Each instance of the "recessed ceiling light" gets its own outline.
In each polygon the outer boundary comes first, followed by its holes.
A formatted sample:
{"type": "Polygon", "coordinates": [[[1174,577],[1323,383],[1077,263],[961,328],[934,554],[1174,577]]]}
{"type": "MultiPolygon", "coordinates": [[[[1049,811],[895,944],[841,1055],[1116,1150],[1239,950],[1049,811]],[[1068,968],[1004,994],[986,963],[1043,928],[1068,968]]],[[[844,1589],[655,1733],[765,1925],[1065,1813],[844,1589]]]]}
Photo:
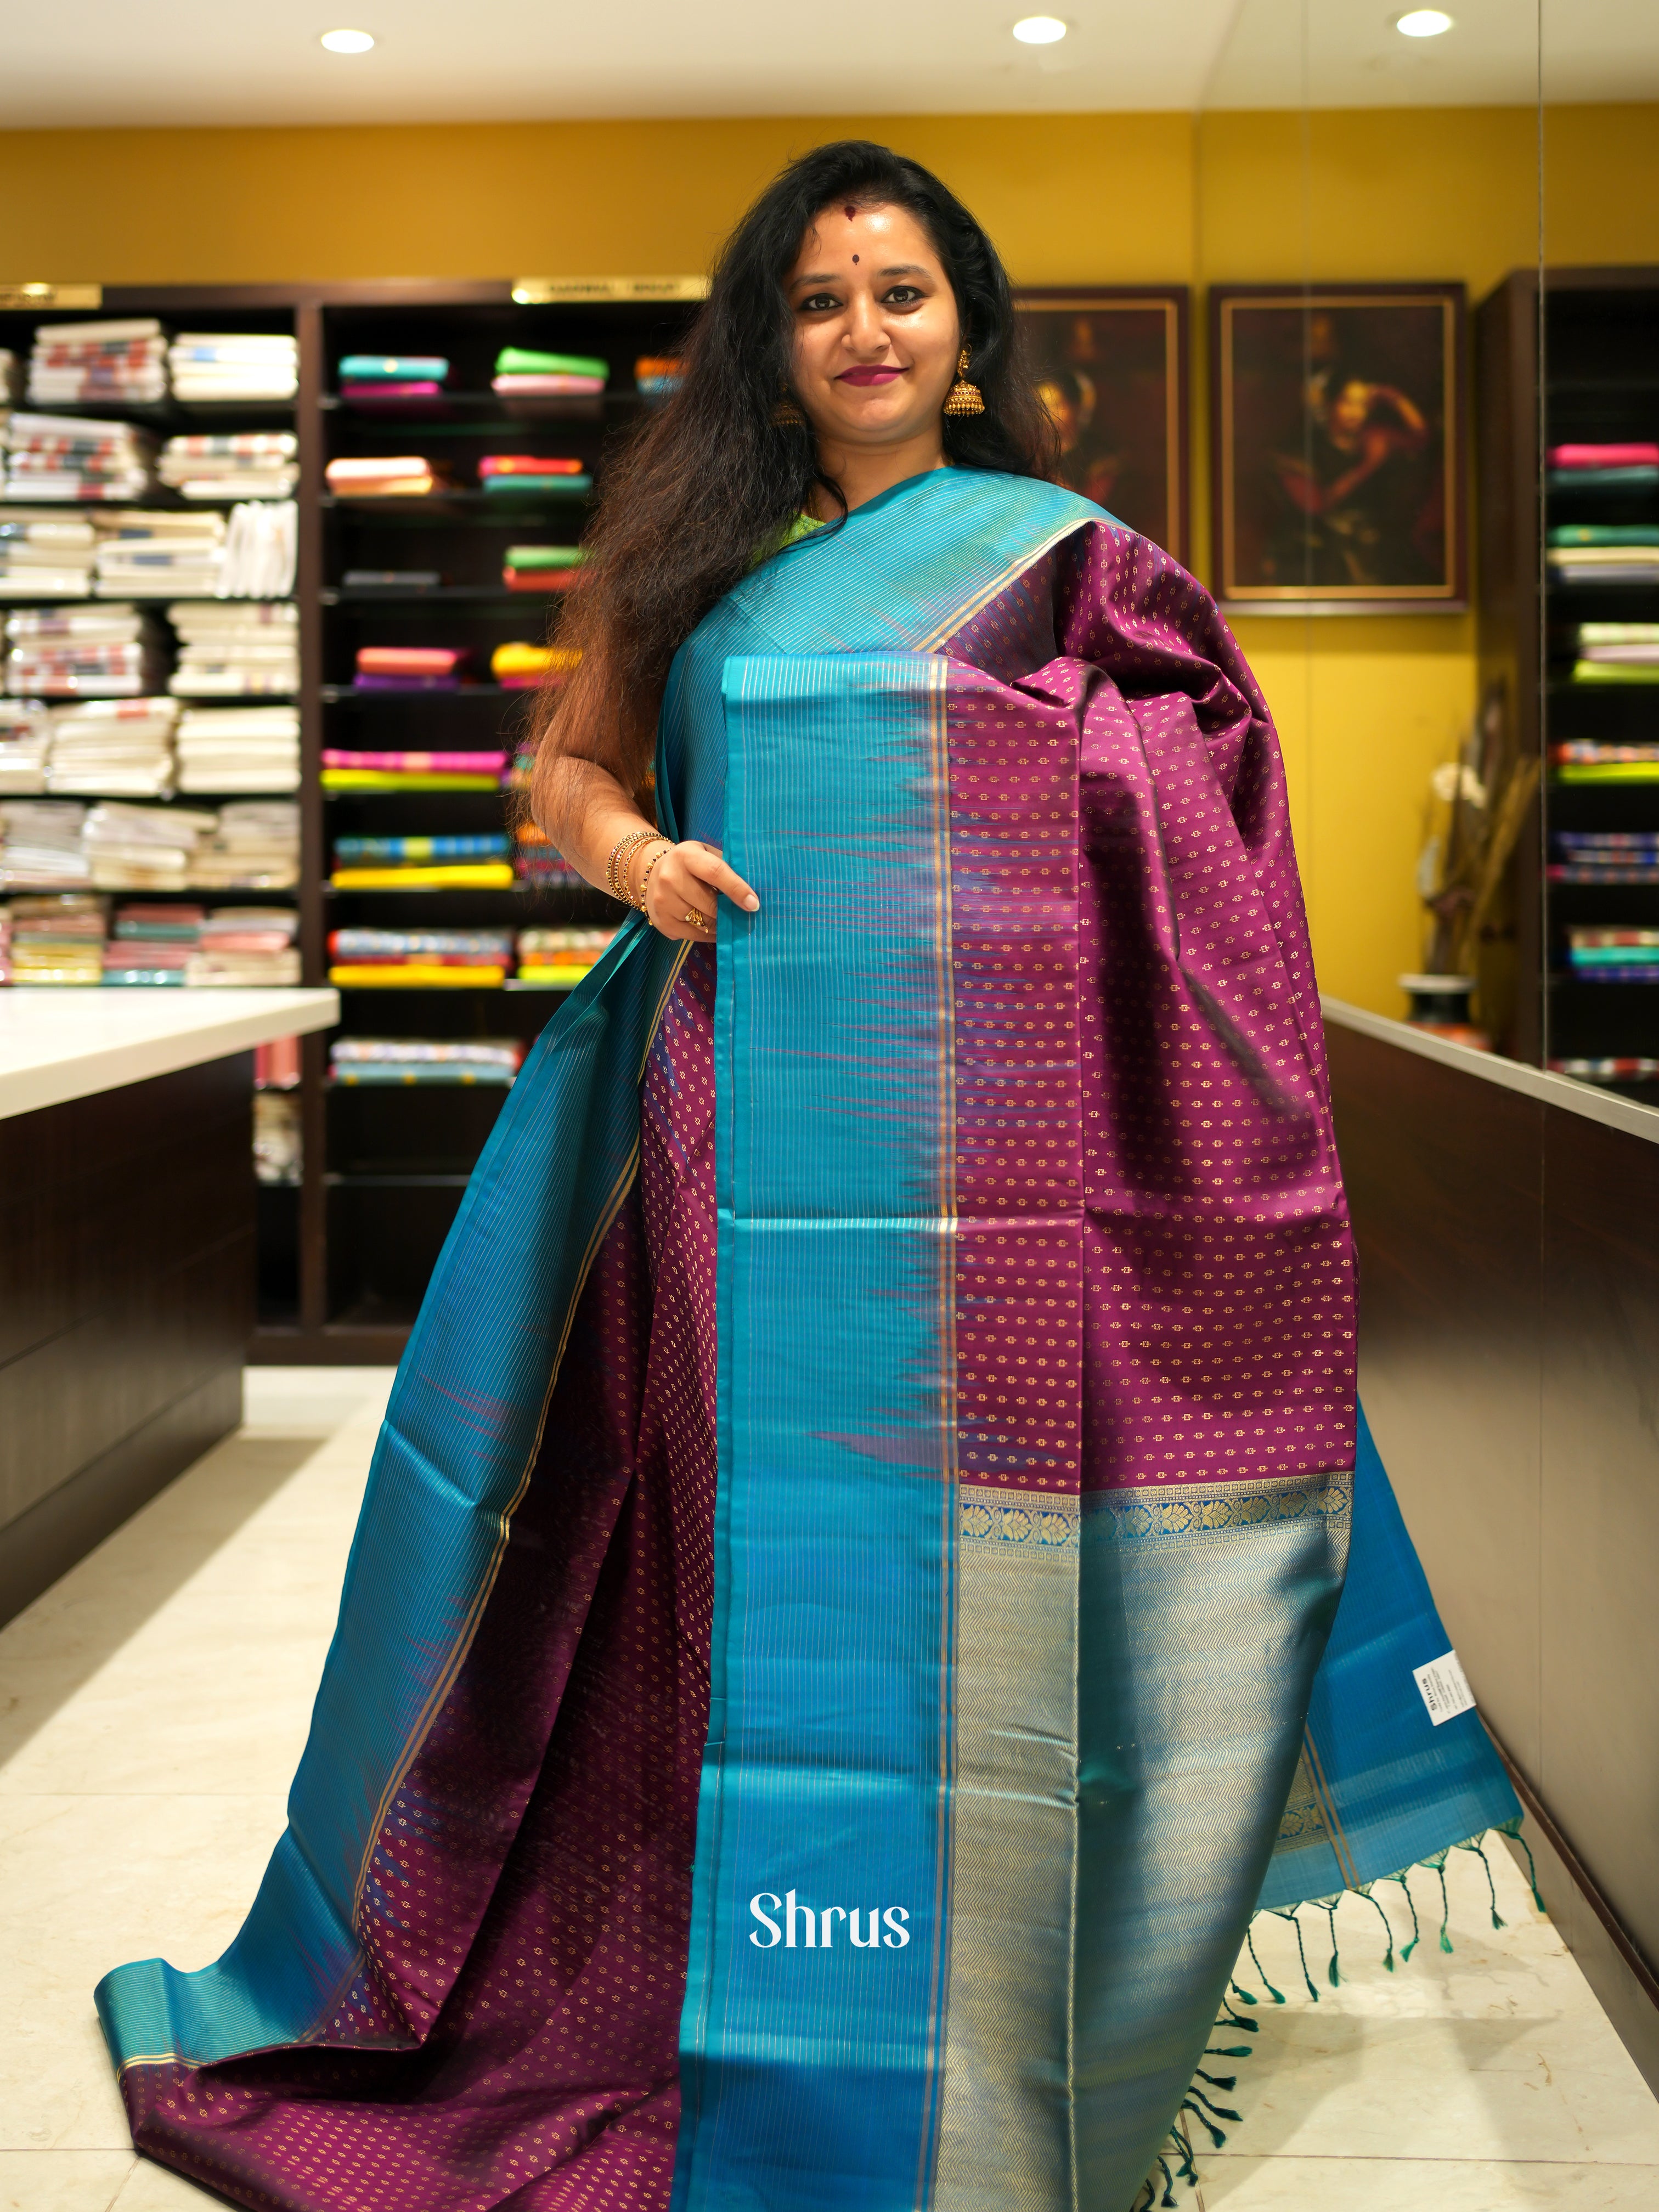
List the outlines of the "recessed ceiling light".
{"type": "Polygon", "coordinates": [[[1051,16],[1036,15],[1019,20],[1012,27],[1012,36],[1020,42],[1035,45],[1047,45],[1062,40],[1067,33],[1068,26],[1064,21],[1051,16]]]}
{"type": "Polygon", "coordinates": [[[362,30],[343,28],[330,31],[321,34],[320,42],[326,50],[339,53],[362,53],[371,50],[376,43],[373,35],[362,30]]]}
{"type": "Polygon", "coordinates": [[[1406,13],[1395,19],[1395,27],[1402,35],[1414,39],[1434,38],[1449,31],[1454,26],[1454,19],[1448,14],[1437,9],[1419,9],[1406,13]]]}

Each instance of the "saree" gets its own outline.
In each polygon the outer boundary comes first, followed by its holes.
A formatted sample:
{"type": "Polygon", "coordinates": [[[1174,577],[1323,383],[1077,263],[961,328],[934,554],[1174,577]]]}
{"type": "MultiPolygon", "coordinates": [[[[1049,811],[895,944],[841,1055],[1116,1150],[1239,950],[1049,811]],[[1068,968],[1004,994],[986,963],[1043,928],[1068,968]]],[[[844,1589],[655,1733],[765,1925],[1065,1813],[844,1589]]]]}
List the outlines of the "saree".
{"type": "Polygon", "coordinates": [[[223,1959],[192,1975],[146,1960],[106,1976],[97,1999],[138,2148],[257,2212],[414,2204],[433,2212],[781,2212],[1131,2204],[1188,2096],[1251,1911],[1338,1897],[1512,1817],[1516,1806],[1473,1711],[1431,1715],[1413,1677],[1448,1646],[1354,1399],[1352,1259],[1281,769],[1267,709],[1208,596],[1166,556],[1076,495],[1026,480],[951,469],[914,479],[766,561],[710,613],[675,659],[659,723],[656,800],[664,831],[715,842],[761,897],[754,916],[721,904],[714,954],[629,923],[528,1056],[466,1194],[397,1376],[288,1822],[246,1923],[223,1959]]]}

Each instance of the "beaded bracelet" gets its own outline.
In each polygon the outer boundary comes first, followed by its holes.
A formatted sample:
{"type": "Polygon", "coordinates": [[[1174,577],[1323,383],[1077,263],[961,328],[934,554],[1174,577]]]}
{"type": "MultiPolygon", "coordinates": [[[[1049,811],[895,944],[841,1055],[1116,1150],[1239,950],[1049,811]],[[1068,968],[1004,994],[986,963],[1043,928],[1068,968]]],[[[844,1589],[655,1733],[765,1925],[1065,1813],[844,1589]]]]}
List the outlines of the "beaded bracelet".
{"type": "Polygon", "coordinates": [[[661,850],[653,855],[646,864],[641,879],[636,903],[639,912],[647,912],[647,894],[651,873],[658,863],[673,848],[667,841],[664,841],[661,850]]]}

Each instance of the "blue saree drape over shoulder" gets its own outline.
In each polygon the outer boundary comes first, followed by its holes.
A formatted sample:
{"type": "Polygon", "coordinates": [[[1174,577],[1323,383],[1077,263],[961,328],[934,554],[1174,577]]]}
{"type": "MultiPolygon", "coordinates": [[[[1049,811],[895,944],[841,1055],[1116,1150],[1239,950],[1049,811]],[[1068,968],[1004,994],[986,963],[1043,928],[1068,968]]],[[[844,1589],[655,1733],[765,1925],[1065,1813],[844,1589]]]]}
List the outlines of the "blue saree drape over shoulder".
{"type": "MultiPolygon", "coordinates": [[[[286,1832],[245,1928],[222,1960],[192,1976],[150,1960],[109,1975],[98,1999],[141,2145],[249,2206],[358,2203],[351,2142],[413,2143],[423,2204],[660,2207],[706,2212],[1129,2204],[1185,2095],[1250,1912],[1371,1882],[1516,1810],[1474,1713],[1431,1724],[1412,1674],[1447,1644],[1352,1395],[1352,1259],[1276,742],[1255,683],[1203,592],[1158,551],[1069,492],[954,470],[914,480],[765,563],[710,614],[677,659],[662,714],[657,787],[666,827],[720,843],[762,898],[757,916],[723,908],[712,970],[633,921],[526,1060],[465,1200],[394,1387],[286,1832]],[[472,1961],[512,1920],[530,1830],[582,1794],[574,1705],[611,1619],[706,1664],[707,1723],[684,1911],[617,1946],[605,2006],[681,2003],[678,2063],[622,2097],[595,2060],[563,2134],[538,2133],[529,2010],[582,2016],[604,1886],[560,1886],[573,1834],[540,1862],[542,1932],[484,1997],[472,1961]],[[718,1441],[708,1613],[617,1595],[650,1501],[654,1402],[690,1407],[706,1368],[718,1441]],[[544,1655],[522,1743],[492,1720],[527,1644],[544,1655]],[[698,1182],[698,1099],[711,1083],[706,1231],[681,1231],[698,1182]],[[718,1382],[691,1322],[700,1281],[718,1301],[718,1382]],[[647,2111],[672,2159],[647,2154],[647,2111]]],[[[611,1866],[591,1791],[584,1865],[611,1866]]]]}

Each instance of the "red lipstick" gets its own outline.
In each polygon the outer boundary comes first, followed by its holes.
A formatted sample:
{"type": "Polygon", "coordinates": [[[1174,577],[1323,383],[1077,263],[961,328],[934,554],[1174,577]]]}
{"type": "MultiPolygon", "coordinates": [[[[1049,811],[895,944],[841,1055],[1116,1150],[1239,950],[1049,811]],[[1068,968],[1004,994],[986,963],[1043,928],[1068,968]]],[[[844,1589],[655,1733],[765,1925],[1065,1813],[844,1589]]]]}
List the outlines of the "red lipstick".
{"type": "Polygon", "coordinates": [[[867,367],[855,367],[839,374],[837,380],[860,387],[885,385],[905,373],[902,369],[888,364],[867,367]]]}

